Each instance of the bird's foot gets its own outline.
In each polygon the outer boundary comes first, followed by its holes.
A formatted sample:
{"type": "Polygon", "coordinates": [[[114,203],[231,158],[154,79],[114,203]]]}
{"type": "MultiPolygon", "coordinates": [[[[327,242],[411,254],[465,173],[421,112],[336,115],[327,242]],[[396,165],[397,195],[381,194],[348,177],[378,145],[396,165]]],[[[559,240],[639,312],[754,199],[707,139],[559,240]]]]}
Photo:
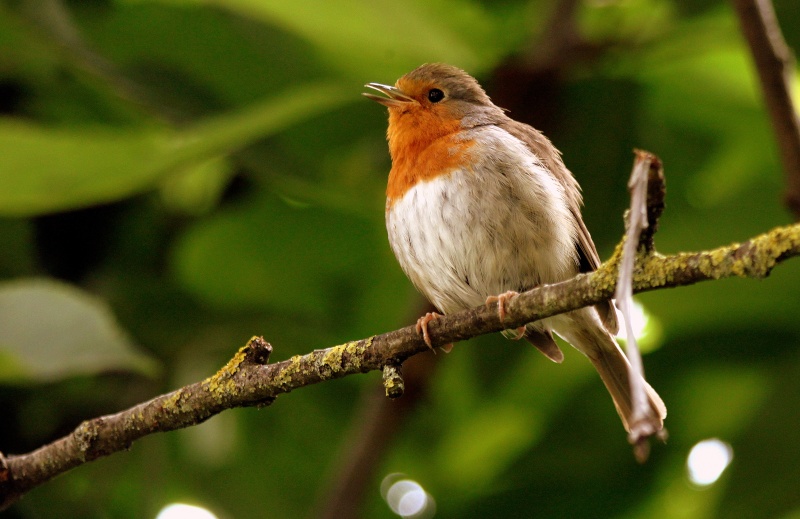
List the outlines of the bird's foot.
{"type": "MultiPolygon", "coordinates": [[[[417,334],[421,335],[425,343],[431,350],[435,352],[431,342],[428,330],[428,323],[442,316],[435,312],[428,312],[417,320],[415,327],[417,334]]],[[[444,351],[449,353],[452,350],[453,344],[447,344],[441,347],[444,351]]]]}
{"type": "MultiPolygon", "coordinates": [[[[506,314],[505,306],[507,301],[516,296],[520,294],[515,291],[508,291],[501,294],[494,296],[489,296],[486,300],[485,304],[488,306],[493,303],[497,303],[498,312],[498,316],[501,322],[505,320],[506,314]]],[[[524,332],[524,326],[523,328],[523,334],[524,332]]],[[[522,336],[520,334],[520,339],[522,336]]]]}

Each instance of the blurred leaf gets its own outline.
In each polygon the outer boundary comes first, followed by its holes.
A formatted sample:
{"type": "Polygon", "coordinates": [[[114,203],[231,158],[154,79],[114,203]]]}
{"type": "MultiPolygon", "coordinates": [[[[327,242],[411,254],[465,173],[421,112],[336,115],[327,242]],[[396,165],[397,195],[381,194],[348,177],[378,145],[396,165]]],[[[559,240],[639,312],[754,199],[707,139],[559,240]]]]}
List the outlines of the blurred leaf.
{"type": "Polygon", "coordinates": [[[64,283],[46,279],[25,279],[0,284],[0,372],[0,380],[7,382],[36,381],[47,382],[82,374],[95,374],[110,370],[129,370],[152,376],[159,368],[155,360],[136,349],[130,339],[117,323],[108,307],[95,297],[64,283]]]}
{"type": "Polygon", "coordinates": [[[253,141],[278,131],[302,119],[329,109],[345,101],[350,96],[338,86],[327,84],[304,86],[238,112],[209,118],[181,131],[159,128],[120,129],[106,127],[84,128],[47,128],[22,121],[0,120],[0,154],[4,161],[0,176],[4,188],[0,193],[0,214],[19,216],[45,213],[119,199],[154,187],[155,183],[182,168],[237,149],[253,141]]]}
{"type": "Polygon", "coordinates": [[[238,208],[200,222],[187,232],[177,244],[173,255],[173,265],[178,278],[193,292],[206,301],[220,307],[232,309],[263,308],[280,308],[290,312],[300,311],[316,313],[333,308],[329,305],[343,305],[338,312],[340,320],[356,309],[348,299],[337,301],[337,295],[351,297],[359,293],[358,287],[366,287],[374,276],[369,267],[376,264],[372,244],[377,241],[372,227],[361,219],[315,207],[291,206],[276,197],[252,200],[238,208]]]}
{"type": "MultiPolygon", "coordinates": [[[[476,3],[467,1],[401,2],[390,0],[374,0],[368,3],[357,0],[303,0],[291,2],[251,0],[212,0],[214,4],[260,19],[269,24],[277,24],[305,38],[316,45],[318,51],[328,58],[328,62],[341,70],[362,75],[365,70],[375,75],[374,80],[397,74],[398,70],[409,70],[425,62],[440,61],[456,64],[477,73],[499,58],[502,52],[518,42],[525,29],[521,24],[499,26],[493,25],[491,16],[476,3]]],[[[159,0],[163,3],[188,4],[208,3],[197,0],[159,0]]],[[[126,0],[130,2],[150,2],[155,0],[126,0]]]]}
{"type": "Polygon", "coordinates": [[[207,212],[216,205],[233,173],[231,166],[223,157],[212,157],[164,179],[159,190],[165,205],[172,210],[180,213],[198,215],[207,212]]]}
{"type": "Polygon", "coordinates": [[[221,9],[211,8],[205,3],[171,5],[158,2],[116,2],[114,10],[87,3],[74,4],[77,20],[89,40],[124,73],[159,101],[159,105],[184,117],[215,112],[234,106],[243,107],[297,85],[312,83],[330,75],[330,71],[323,66],[312,44],[297,35],[276,26],[221,9]]]}

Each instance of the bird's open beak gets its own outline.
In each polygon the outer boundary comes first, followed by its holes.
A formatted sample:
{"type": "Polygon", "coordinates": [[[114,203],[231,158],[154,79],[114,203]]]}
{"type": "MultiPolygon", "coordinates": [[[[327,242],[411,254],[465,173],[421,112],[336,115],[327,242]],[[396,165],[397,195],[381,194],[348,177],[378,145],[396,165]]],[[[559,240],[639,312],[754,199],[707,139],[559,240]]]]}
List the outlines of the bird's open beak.
{"type": "Polygon", "coordinates": [[[397,88],[396,87],[377,83],[370,83],[365,85],[365,87],[373,89],[385,94],[386,97],[377,95],[370,93],[363,93],[364,96],[388,107],[398,107],[410,103],[416,102],[415,99],[407,95],[397,88]]]}

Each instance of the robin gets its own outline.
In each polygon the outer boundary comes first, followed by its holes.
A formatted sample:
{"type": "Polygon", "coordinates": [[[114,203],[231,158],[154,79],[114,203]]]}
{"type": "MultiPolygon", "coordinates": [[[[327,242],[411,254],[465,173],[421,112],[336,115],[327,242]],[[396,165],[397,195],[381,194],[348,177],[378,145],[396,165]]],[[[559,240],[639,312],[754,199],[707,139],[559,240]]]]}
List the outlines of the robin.
{"type": "MultiPolygon", "coordinates": [[[[556,283],[597,268],[601,261],[581,215],[582,197],[579,184],[564,165],[560,153],[542,133],[532,127],[509,118],[502,109],[494,105],[477,81],[464,71],[450,65],[435,63],[423,65],[401,77],[394,86],[372,83],[364,85],[384,95],[363,94],[388,108],[389,120],[387,135],[392,163],[387,185],[386,223],[391,247],[406,275],[439,311],[448,314],[496,301],[501,320],[505,316],[505,302],[518,293],[542,284],[556,283]]],[[[503,334],[526,339],[551,360],[560,363],[564,356],[551,334],[556,333],[589,358],[610,393],[625,428],[630,431],[632,409],[628,362],[613,336],[619,328],[614,304],[609,301],[531,323],[515,331],[508,330],[503,334]]],[[[661,428],[667,410],[657,393],[645,383],[650,404],[661,428]]],[[[427,324],[440,315],[429,312],[417,322],[417,330],[431,347],[427,324]]]]}

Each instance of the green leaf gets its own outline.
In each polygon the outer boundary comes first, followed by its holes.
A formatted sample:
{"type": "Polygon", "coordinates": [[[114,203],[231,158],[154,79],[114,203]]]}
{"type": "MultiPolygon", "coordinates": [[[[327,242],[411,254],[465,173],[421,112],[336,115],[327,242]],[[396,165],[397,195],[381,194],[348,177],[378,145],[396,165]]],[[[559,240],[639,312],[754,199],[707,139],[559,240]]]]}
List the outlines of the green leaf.
{"type": "Polygon", "coordinates": [[[230,164],[224,158],[214,157],[169,177],[161,184],[159,189],[164,205],[173,211],[190,215],[199,215],[207,212],[215,207],[223,193],[228,181],[233,175],[234,171],[230,164]]]}
{"type": "Polygon", "coordinates": [[[0,284],[0,382],[18,382],[29,381],[48,382],[76,375],[93,374],[109,370],[128,370],[152,376],[160,368],[155,360],[137,349],[124,330],[120,328],[108,306],[101,300],[65,283],[52,280],[31,278],[0,284]]]}
{"type": "MultiPolygon", "coordinates": [[[[516,41],[521,37],[523,27],[519,24],[496,25],[488,12],[475,2],[399,2],[391,0],[377,0],[370,2],[355,0],[304,0],[292,2],[241,0],[215,0],[213,3],[272,25],[276,24],[301,36],[316,46],[332,66],[344,71],[361,73],[366,69],[376,75],[376,79],[431,61],[443,61],[455,64],[475,72],[485,69],[516,41]]],[[[164,0],[160,3],[190,4],[207,3],[195,0],[164,0]]]]}
{"type": "Polygon", "coordinates": [[[73,128],[51,128],[11,119],[0,119],[0,154],[3,158],[3,166],[0,170],[0,215],[27,216],[63,210],[116,200],[153,188],[158,181],[199,162],[234,151],[255,140],[277,132],[301,120],[329,109],[357,96],[336,85],[316,84],[298,88],[241,111],[209,118],[185,130],[177,131],[163,127],[121,129],[105,126],[73,128]]]}
{"type": "MultiPolygon", "coordinates": [[[[317,312],[335,310],[331,306],[344,294],[356,295],[375,283],[376,269],[380,262],[374,251],[377,243],[382,243],[383,236],[376,236],[375,228],[364,220],[318,207],[301,207],[298,203],[289,204],[277,198],[263,197],[198,223],[179,240],[174,250],[173,265],[178,278],[191,292],[210,304],[229,309],[280,308],[290,311],[317,312]]],[[[359,307],[349,298],[346,306],[336,312],[340,318],[359,307]]]]}

